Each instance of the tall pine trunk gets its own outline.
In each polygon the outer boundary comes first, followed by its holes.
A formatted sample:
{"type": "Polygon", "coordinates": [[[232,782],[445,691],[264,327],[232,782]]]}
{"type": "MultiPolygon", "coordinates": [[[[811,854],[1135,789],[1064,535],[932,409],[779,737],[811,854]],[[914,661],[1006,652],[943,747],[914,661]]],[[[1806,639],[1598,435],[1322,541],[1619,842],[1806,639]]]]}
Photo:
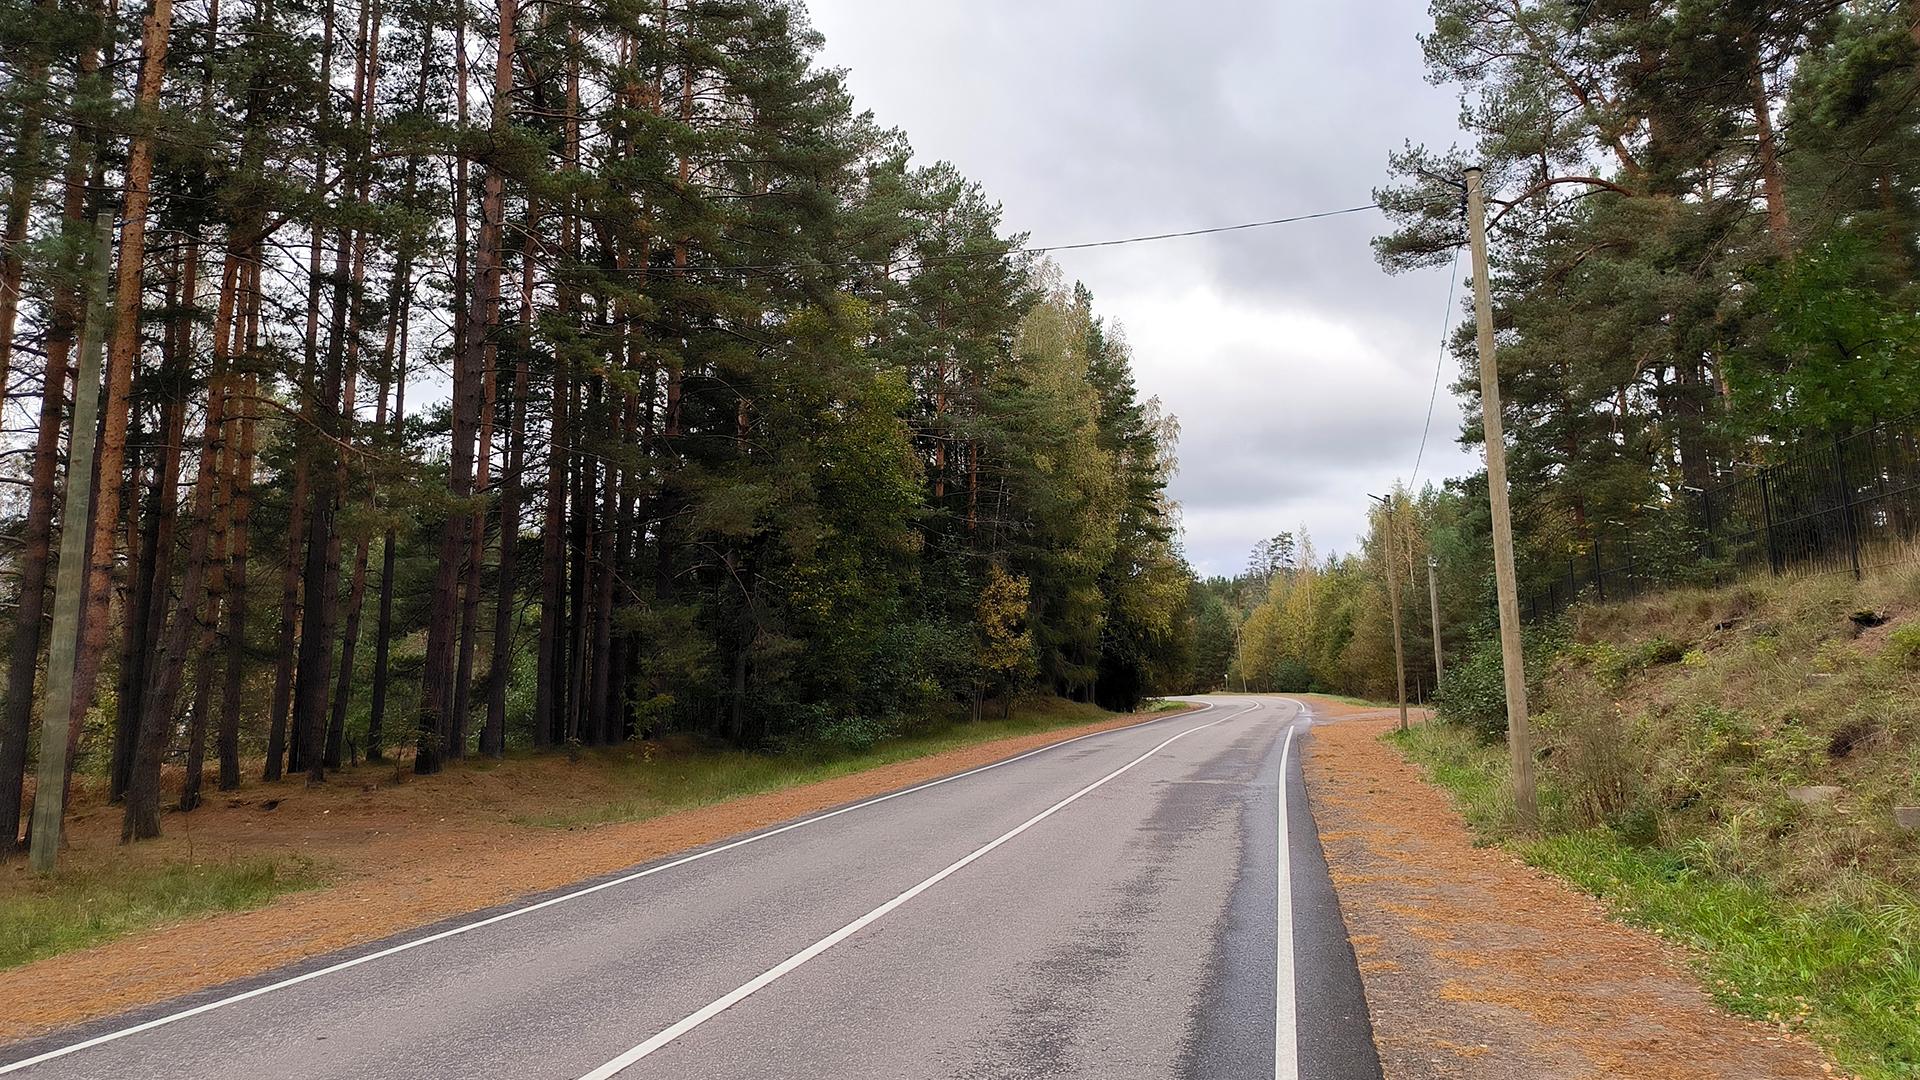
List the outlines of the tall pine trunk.
{"type": "MultiPolygon", "coordinates": [[[[409,319],[413,300],[413,250],[411,241],[400,250],[390,281],[387,306],[389,324],[382,364],[383,376],[391,379],[394,394],[390,436],[393,451],[403,450],[409,319]],[[399,326],[397,345],[392,327],[399,326]]],[[[392,623],[398,532],[390,526],[382,537],[381,580],[375,631],[375,650],[367,733],[367,760],[385,760],[385,717],[389,694],[392,623]]],[[[422,30],[419,72],[414,99],[416,113],[425,114],[435,43],[434,29],[430,21],[422,30]]],[[[401,205],[414,208],[421,158],[416,154],[407,158],[401,205]]]]}
{"type": "MultiPolygon", "coordinates": [[[[230,461],[234,451],[228,439],[233,427],[228,420],[234,402],[231,380],[223,377],[218,392],[221,396],[220,446],[215,464],[213,525],[204,610],[199,626],[195,661],[196,684],[188,724],[186,761],[178,807],[182,812],[191,812],[200,804],[204,775],[206,739],[216,661],[219,622],[226,590],[226,564],[232,515],[230,461]]],[[[183,603],[183,613],[190,609],[183,603]]]]}
{"type": "MultiPolygon", "coordinates": [[[[42,183],[46,104],[51,87],[48,77],[48,59],[43,49],[35,49],[26,67],[24,82],[29,97],[21,107],[19,133],[15,136],[13,149],[18,165],[10,181],[4,229],[0,234],[0,397],[5,394],[11,373],[17,320],[24,279],[26,241],[31,210],[42,183]]],[[[43,13],[55,10],[54,0],[40,0],[43,13]]]]}
{"type": "MultiPolygon", "coordinates": [[[[369,555],[369,539],[363,535],[356,540],[341,643],[341,653],[328,730],[326,764],[335,769],[341,767],[347,713],[350,705],[361,614],[365,594],[369,555]]],[[[361,136],[355,152],[356,158],[372,141],[379,70],[383,11],[379,0],[362,7],[356,48],[355,91],[355,125],[361,136]]],[[[360,353],[360,334],[365,315],[365,300],[361,287],[367,266],[368,229],[356,230],[352,263],[353,299],[348,334],[348,362],[345,386],[346,406],[344,410],[346,433],[352,429],[360,353]]],[[[364,205],[370,197],[371,171],[360,165],[354,197],[364,205]]],[[[376,431],[385,415],[385,370],[383,366],[377,408],[376,431]]],[[[388,318],[389,344],[395,318],[388,318]]]]}
{"type": "Polygon", "coordinates": [[[565,358],[556,350],[550,400],[549,441],[544,514],[542,522],[541,607],[538,633],[534,736],[535,747],[550,746],[560,728],[559,718],[564,707],[562,684],[565,607],[566,445],[570,436],[566,421],[566,400],[569,394],[565,358]]]}
{"type": "MultiPolygon", "coordinates": [[[[484,175],[475,272],[457,355],[449,483],[455,497],[464,500],[474,495],[476,439],[480,420],[485,349],[496,322],[505,209],[505,178],[498,164],[489,161],[484,175]]],[[[462,594],[457,574],[470,552],[469,534],[473,515],[456,510],[443,529],[428,633],[427,666],[420,716],[416,772],[434,772],[446,754],[454,753],[455,733],[465,730],[458,717],[447,715],[467,699],[451,682],[455,677],[455,614],[462,594]]],[[[491,124],[497,138],[504,136],[510,116],[518,0],[500,0],[491,124]]],[[[477,577],[480,567],[472,564],[465,572],[477,577]]]]}
{"type": "MultiPolygon", "coordinates": [[[[53,564],[51,540],[70,360],[81,313],[76,263],[68,256],[53,286],[44,345],[43,388],[30,475],[28,503],[21,536],[19,589],[10,648],[4,701],[0,703],[0,860],[14,853],[23,811],[23,784],[40,648],[44,637],[49,578],[53,564]]],[[[86,207],[87,175],[91,167],[93,134],[87,126],[75,123],[63,175],[62,233],[75,239],[89,235],[86,207]]],[[[99,52],[90,45],[80,54],[76,79],[85,84],[97,75],[99,52]]],[[[78,251],[78,243],[66,245],[66,250],[78,251]]]]}
{"type": "Polygon", "coordinates": [[[279,620],[276,638],[275,671],[271,702],[264,779],[274,781],[281,778],[284,766],[299,768],[297,753],[289,760],[290,744],[298,740],[290,737],[291,702],[297,629],[301,607],[300,586],[309,474],[309,468],[303,455],[295,466],[286,536],[287,550],[281,565],[279,620]]]}
{"type": "Polygon", "coordinates": [[[525,216],[518,317],[520,334],[510,400],[509,447],[502,478],[500,497],[500,552],[495,610],[493,647],[488,684],[487,719],[482,732],[481,753],[498,758],[505,752],[506,695],[511,673],[512,642],[517,578],[517,553],[521,494],[524,472],[532,328],[534,275],[538,211],[531,203],[525,216]]]}
{"type": "Polygon", "coordinates": [[[205,419],[191,506],[192,522],[182,581],[180,604],[152,655],[149,686],[143,700],[131,781],[127,790],[121,840],[152,838],[159,835],[160,764],[173,727],[175,705],[188,662],[190,645],[203,636],[194,632],[201,624],[199,613],[211,563],[217,512],[215,502],[224,424],[227,372],[227,331],[232,322],[237,262],[230,246],[222,276],[221,292],[215,319],[214,349],[207,384],[205,419]]]}
{"type": "MultiPolygon", "coordinates": [[[[374,666],[370,696],[367,735],[367,756],[370,761],[385,760],[385,719],[391,677],[390,664],[398,531],[389,526],[382,538],[381,583],[376,616],[374,666]]],[[[390,437],[395,448],[402,446],[405,414],[406,358],[408,343],[408,324],[401,319],[398,343],[389,359],[393,371],[394,395],[390,437]]],[[[389,296],[395,299],[389,310],[407,311],[412,306],[411,262],[404,259],[396,271],[396,284],[389,296]]]]}
{"type": "MultiPolygon", "coordinates": [[[[255,434],[255,398],[257,394],[257,376],[250,371],[242,377],[237,401],[237,447],[232,468],[230,501],[232,517],[225,636],[226,660],[217,746],[220,790],[234,790],[240,783],[238,750],[242,691],[245,679],[248,593],[248,567],[253,499],[252,479],[256,449],[255,434]]],[[[256,348],[259,307],[260,247],[253,246],[248,261],[248,285],[244,292],[247,308],[243,346],[250,365],[256,348]]]]}
{"type": "Polygon", "coordinates": [[[1767,214],[1768,231],[1778,251],[1782,256],[1790,254],[1792,246],[1786,194],[1786,182],[1772,116],[1772,102],[1766,80],[1764,64],[1764,45],[1756,41],[1753,52],[1753,64],[1750,76],[1750,92],[1756,132],[1758,162],[1767,214]]]}
{"type": "Polygon", "coordinates": [[[97,484],[90,538],[86,595],[73,681],[72,729],[77,731],[91,705],[107,639],[117,532],[121,516],[120,479],[125,457],[133,372],[139,360],[139,315],[144,284],[144,258],[154,156],[152,113],[158,102],[166,65],[172,18],[172,0],[153,0],[142,28],[142,57],[136,104],[148,121],[134,125],[125,166],[112,338],[109,344],[102,431],[96,455],[97,484]]]}
{"type": "MultiPolygon", "coordinates": [[[[467,516],[456,507],[442,526],[429,609],[425,661],[417,714],[414,771],[419,774],[436,773],[443,767],[452,700],[451,688],[455,629],[453,620],[458,606],[460,577],[459,560],[465,551],[463,527],[467,516]]],[[[468,164],[465,152],[456,157],[453,202],[455,245],[455,324],[450,418],[452,441],[448,481],[449,491],[458,498],[466,496],[470,476],[473,434],[464,421],[472,371],[467,358],[467,292],[468,164]]],[[[464,19],[455,24],[456,56],[457,120],[463,133],[468,125],[467,62],[464,19]]]]}
{"type": "MultiPolygon", "coordinates": [[[[116,720],[110,756],[109,800],[122,800],[132,780],[145,695],[148,691],[152,654],[164,632],[173,577],[178,513],[178,488],[184,450],[189,371],[185,321],[177,316],[169,323],[162,343],[160,453],[139,544],[129,544],[128,577],[130,582],[122,646],[116,720]]],[[[177,274],[168,288],[168,307],[180,311],[177,274]]],[[[137,491],[140,471],[137,460],[130,460],[129,491],[137,491]]]]}

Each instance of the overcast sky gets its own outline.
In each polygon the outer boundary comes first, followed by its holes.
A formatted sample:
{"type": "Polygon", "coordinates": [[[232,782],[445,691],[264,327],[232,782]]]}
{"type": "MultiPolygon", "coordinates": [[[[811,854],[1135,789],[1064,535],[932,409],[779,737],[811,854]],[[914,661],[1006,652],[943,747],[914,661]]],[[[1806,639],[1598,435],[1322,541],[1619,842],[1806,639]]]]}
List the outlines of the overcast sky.
{"type": "MultiPolygon", "coordinates": [[[[907,133],[921,161],[949,160],[1003,204],[1007,227],[1046,245],[1223,225],[1363,205],[1383,177],[1387,152],[1408,138],[1443,147],[1457,137],[1454,92],[1425,83],[1416,36],[1427,28],[1424,0],[1152,0],[808,0],[814,24],[826,36],[825,63],[845,68],[858,105],[907,133]]],[[[1384,219],[1372,212],[1328,220],[1056,256],[1067,274],[1092,288],[1098,310],[1125,327],[1143,396],[1158,395],[1184,426],[1174,493],[1183,506],[1189,557],[1203,574],[1235,571],[1256,539],[1305,525],[1322,551],[1350,549],[1364,525],[1365,497],[1412,473],[1438,350],[1449,284],[1445,269],[1389,278],[1373,262],[1368,244],[1384,219]]],[[[1460,415],[1445,386],[1456,375],[1449,362],[1420,475],[1434,478],[1469,473],[1477,463],[1456,444],[1460,415]]]]}

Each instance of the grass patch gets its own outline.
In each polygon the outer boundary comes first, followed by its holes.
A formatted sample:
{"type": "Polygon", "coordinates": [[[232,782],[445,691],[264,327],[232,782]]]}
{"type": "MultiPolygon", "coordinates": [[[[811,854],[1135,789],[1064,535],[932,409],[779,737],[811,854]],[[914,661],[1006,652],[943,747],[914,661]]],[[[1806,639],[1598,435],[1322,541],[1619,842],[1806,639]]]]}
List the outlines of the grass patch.
{"type": "Polygon", "coordinates": [[[1426,768],[1430,778],[1453,793],[1477,841],[1484,845],[1505,834],[1512,827],[1511,786],[1504,749],[1485,745],[1467,729],[1453,724],[1425,723],[1411,726],[1407,731],[1389,731],[1383,738],[1398,747],[1404,755],[1426,768]]]}
{"type": "MultiPolygon", "coordinates": [[[[1309,692],[1298,696],[1302,696],[1337,702],[1357,707],[1370,708],[1397,708],[1397,703],[1392,701],[1377,701],[1348,695],[1314,692],[1309,692]]],[[[1410,700],[1408,704],[1410,709],[1422,707],[1410,700]]]]}
{"type": "Polygon", "coordinates": [[[1612,828],[1585,828],[1531,840],[1512,837],[1505,747],[1485,744],[1461,726],[1429,724],[1385,737],[1454,794],[1479,840],[1503,844],[1529,863],[1560,876],[1607,902],[1617,916],[1684,946],[1715,1000],[1736,1014],[1798,1027],[1832,1052],[1841,1065],[1867,1080],[1912,1080],[1920,1075],[1920,904],[1889,889],[1872,905],[1834,899],[1798,901],[1782,897],[1760,880],[1703,867],[1689,844],[1674,848],[1630,843],[1612,828]]]}
{"type": "MultiPolygon", "coordinates": [[[[1008,717],[956,723],[881,741],[864,750],[825,746],[795,749],[778,755],[685,745],[642,744],[610,759],[607,766],[626,795],[609,802],[512,819],[518,824],[549,828],[568,828],[640,820],[679,810],[811,783],[992,741],[1111,719],[1116,716],[1092,705],[1048,698],[1019,703],[1008,717]]],[[[1180,703],[1157,702],[1147,707],[1155,713],[1186,707],[1180,703]]]]}
{"type": "Polygon", "coordinates": [[[60,873],[45,879],[36,879],[18,891],[0,897],[0,970],[91,945],[159,924],[208,913],[256,908],[279,894],[316,885],[321,877],[314,866],[305,860],[283,862],[261,859],[216,864],[126,868],[100,872],[60,873]]]}

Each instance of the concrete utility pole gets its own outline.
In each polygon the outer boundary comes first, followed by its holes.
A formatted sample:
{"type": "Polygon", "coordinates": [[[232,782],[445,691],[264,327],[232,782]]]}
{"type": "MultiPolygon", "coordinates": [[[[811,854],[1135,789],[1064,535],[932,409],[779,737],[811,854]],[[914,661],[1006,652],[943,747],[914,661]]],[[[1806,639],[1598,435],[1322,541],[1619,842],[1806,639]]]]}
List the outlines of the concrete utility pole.
{"type": "Polygon", "coordinates": [[[1483,427],[1491,511],[1499,621],[1508,722],[1508,739],[1512,766],[1517,822],[1522,830],[1533,831],[1538,823],[1533,767],[1505,457],[1503,422],[1491,309],[1482,170],[1475,166],[1466,170],[1467,207],[1482,392],[1483,427]]]}
{"type": "Polygon", "coordinates": [[[1379,502],[1386,511],[1384,522],[1384,560],[1387,566],[1388,584],[1394,643],[1400,730],[1405,732],[1409,727],[1401,612],[1401,600],[1396,568],[1399,553],[1394,542],[1394,523],[1397,494],[1389,497],[1369,496],[1379,502]]]}
{"type": "Polygon", "coordinates": [[[1427,573],[1429,585],[1432,640],[1435,669],[1436,689],[1444,673],[1444,656],[1441,631],[1441,618],[1437,582],[1437,558],[1430,553],[1427,559],[1427,573]]]}
{"type": "Polygon", "coordinates": [[[30,863],[35,872],[51,873],[61,843],[69,744],[69,727],[86,571],[86,552],[101,373],[102,344],[107,332],[109,280],[113,231],[112,214],[103,210],[98,216],[93,281],[81,343],[61,525],[61,538],[48,665],[47,690],[42,709],[41,742],[31,830],[30,863]]]}

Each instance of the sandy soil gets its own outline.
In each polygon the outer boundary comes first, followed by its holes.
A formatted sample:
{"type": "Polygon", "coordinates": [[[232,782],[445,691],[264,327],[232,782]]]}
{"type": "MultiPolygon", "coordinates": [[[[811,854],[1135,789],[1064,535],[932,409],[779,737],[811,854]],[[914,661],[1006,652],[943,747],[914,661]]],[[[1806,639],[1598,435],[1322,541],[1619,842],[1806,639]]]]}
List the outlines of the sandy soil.
{"type": "Polygon", "coordinates": [[[218,792],[194,815],[168,815],[166,837],[128,850],[117,845],[118,807],[93,806],[75,812],[67,864],[85,868],[127,859],[159,863],[268,855],[312,858],[330,872],[325,888],[283,895],[260,909],[213,915],[140,933],[0,972],[0,1041],[15,1039],[162,1000],[681,851],[828,808],[978,766],[1085,733],[1138,723],[1144,716],[1119,716],[1110,720],[990,742],[812,784],[626,823],[563,831],[515,824],[524,815],[611,802],[620,796],[610,772],[575,766],[558,757],[518,760],[496,768],[459,767],[420,780],[391,765],[347,770],[325,786],[310,789],[295,781],[244,788],[234,798],[218,792]]]}
{"type": "Polygon", "coordinates": [[[1646,1080],[1793,1080],[1841,1075],[1816,1048],[1783,1030],[1730,1016],[1712,1005],[1676,950],[1650,934],[1612,922],[1599,902],[1497,849],[1476,848],[1449,799],[1378,737],[1392,725],[1378,711],[1315,705],[1317,713],[1348,718],[1316,729],[1303,762],[1320,832],[1363,975],[1387,1080],[1584,1080],[1601,1077],[1646,1080]]]}

